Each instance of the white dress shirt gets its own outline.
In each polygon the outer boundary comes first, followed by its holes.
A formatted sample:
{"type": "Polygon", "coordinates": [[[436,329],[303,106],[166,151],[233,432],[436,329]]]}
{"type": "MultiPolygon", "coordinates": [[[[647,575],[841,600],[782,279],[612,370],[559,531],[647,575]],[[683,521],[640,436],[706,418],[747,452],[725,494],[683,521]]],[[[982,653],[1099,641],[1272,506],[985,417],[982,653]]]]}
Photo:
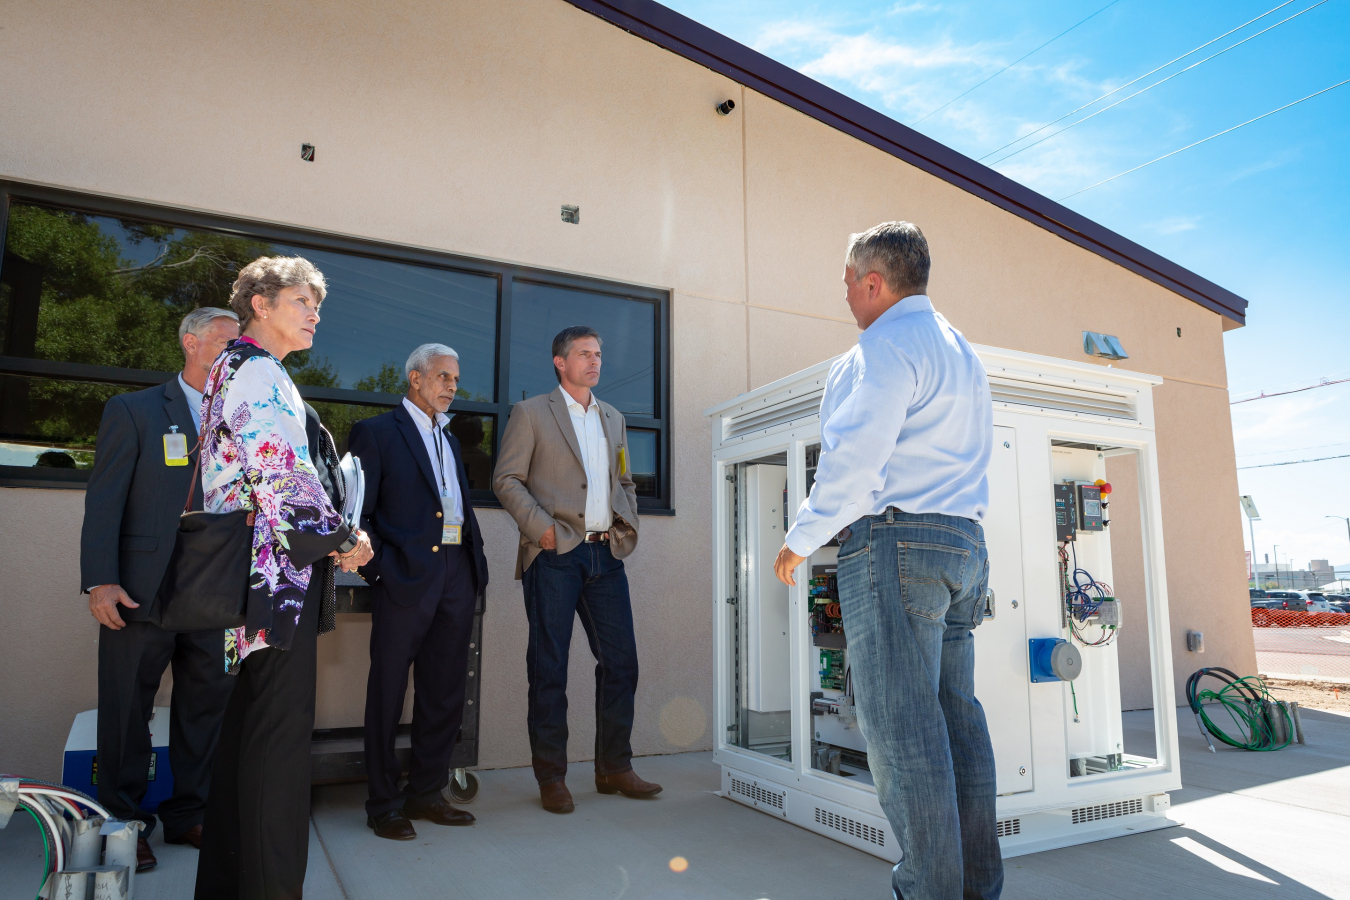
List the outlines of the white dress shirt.
{"type": "Polygon", "coordinates": [[[592,391],[589,408],[583,409],[582,405],[559,385],[557,389],[566,403],[581,453],[587,484],[587,497],[585,513],[585,527],[588,532],[604,532],[609,530],[613,520],[613,513],[610,501],[610,484],[611,478],[608,443],[602,423],[603,414],[592,391]]]}
{"type": "Polygon", "coordinates": [[[193,416],[193,431],[200,431],[200,425],[204,396],[203,392],[197,390],[187,383],[180,373],[177,377],[193,416]]]}
{"type": "Polygon", "coordinates": [[[990,391],[984,367],[964,337],[934,310],[928,296],[907,296],[884,313],[860,336],[858,344],[832,365],[821,404],[822,449],[812,491],[799,510],[785,543],[795,553],[806,558],[835,534],[861,517],[883,513],[890,505],[912,514],[939,513],[981,521],[988,506],[987,470],[992,450],[992,411],[990,391]]]}
{"type": "Polygon", "coordinates": [[[456,463],[450,443],[443,431],[450,419],[443,413],[436,413],[435,421],[405,397],[402,402],[410,414],[417,429],[422,438],[437,480],[437,489],[440,495],[450,500],[449,524],[459,524],[464,521],[463,502],[459,486],[456,463]]]}

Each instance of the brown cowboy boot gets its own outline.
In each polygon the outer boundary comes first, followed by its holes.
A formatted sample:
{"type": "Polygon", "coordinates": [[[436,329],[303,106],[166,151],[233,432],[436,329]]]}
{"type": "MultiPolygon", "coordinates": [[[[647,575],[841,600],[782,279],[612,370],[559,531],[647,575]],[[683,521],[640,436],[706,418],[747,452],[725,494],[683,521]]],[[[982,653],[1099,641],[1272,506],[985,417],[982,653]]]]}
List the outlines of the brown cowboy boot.
{"type": "Polygon", "coordinates": [[[562,814],[570,813],[575,809],[572,797],[563,780],[539,785],[543,808],[548,812],[562,814]]]}
{"type": "Polygon", "coordinates": [[[604,775],[597,772],[595,780],[597,791],[603,794],[621,793],[625,796],[638,799],[645,799],[653,797],[662,791],[661,785],[645,781],[636,775],[633,769],[620,773],[604,775]]]}

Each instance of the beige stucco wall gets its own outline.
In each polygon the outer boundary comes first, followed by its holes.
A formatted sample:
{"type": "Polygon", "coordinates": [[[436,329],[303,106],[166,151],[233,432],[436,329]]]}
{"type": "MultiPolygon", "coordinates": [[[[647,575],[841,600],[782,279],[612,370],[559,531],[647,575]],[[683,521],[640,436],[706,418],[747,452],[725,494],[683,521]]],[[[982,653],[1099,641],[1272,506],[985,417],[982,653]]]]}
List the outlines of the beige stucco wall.
{"type": "MultiPolygon", "coordinates": [[[[634,743],[639,754],[711,746],[711,623],[707,406],[841,352],[856,339],[838,283],[845,236],[884,219],[907,218],[923,225],[934,251],[934,301],[973,341],[1080,360],[1082,329],[1117,333],[1131,353],[1130,367],[1167,377],[1156,396],[1174,633],[1204,624],[1210,663],[1252,672],[1254,660],[1242,591],[1241,538],[1229,509],[1236,486],[1219,317],[1186,300],[897,160],[556,0],[352,3],[99,2],[8,2],[0,40],[0,177],[658,286],[673,295],[674,517],[644,517],[641,546],[629,566],[643,670],[634,743]],[[581,205],[580,227],[559,222],[562,203],[581,205]],[[734,115],[718,118],[711,107],[728,96],[738,100],[734,115]],[[318,162],[299,160],[301,142],[317,144],[318,162]]],[[[94,706],[94,629],[76,585],[81,492],[2,490],[0,520],[24,524],[0,552],[0,610],[11,636],[0,653],[0,769],[54,775],[72,714],[94,706]]],[[[484,644],[481,760],[486,766],[524,765],[524,619],[512,570],[514,526],[504,512],[484,511],[492,571],[484,644]]],[[[320,649],[320,725],[358,724],[363,697],[365,624],[346,616],[320,649]]],[[[571,717],[574,757],[590,755],[591,661],[580,638],[574,644],[571,717]]],[[[1182,652],[1175,663],[1183,676],[1197,665],[1182,652]]]]}

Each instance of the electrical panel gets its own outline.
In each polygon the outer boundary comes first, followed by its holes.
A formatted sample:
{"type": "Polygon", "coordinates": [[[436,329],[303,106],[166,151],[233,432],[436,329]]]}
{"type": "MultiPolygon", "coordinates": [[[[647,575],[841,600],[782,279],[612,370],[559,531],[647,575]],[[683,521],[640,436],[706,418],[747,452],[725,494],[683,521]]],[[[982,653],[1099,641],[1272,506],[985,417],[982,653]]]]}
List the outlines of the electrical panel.
{"type": "Polygon", "coordinates": [[[840,691],[845,690],[845,675],[844,650],[822,649],[819,652],[820,683],[821,689],[840,691]]]}
{"type": "Polygon", "coordinates": [[[1077,526],[1076,505],[1072,484],[1053,484],[1056,521],[1056,540],[1061,543],[1072,540],[1077,526]]]}
{"type": "Polygon", "coordinates": [[[810,622],[813,646],[822,648],[843,649],[846,645],[846,639],[843,631],[842,616],[838,599],[836,566],[813,566],[808,591],[810,599],[810,622]]]}
{"type": "Polygon", "coordinates": [[[1076,488],[1077,498],[1078,530],[1092,532],[1098,532],[1103,530],[1103,513],[1101,489],[1095,485],[1085,484],[1077,484],[1076,488]]]}

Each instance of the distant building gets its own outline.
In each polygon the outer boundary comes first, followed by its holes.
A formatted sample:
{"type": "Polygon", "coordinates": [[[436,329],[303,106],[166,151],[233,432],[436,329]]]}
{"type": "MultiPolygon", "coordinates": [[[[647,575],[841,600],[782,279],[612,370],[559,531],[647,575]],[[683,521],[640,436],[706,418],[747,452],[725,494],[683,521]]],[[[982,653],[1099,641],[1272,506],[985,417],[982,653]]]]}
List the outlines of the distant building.
{"type": "Polygon", "coordinates": [[[1288,564],[1278,564],[1260,563],[1256,565],[1257,587],[1265,587],[1301,590],[1312,590],[1334,581],[1339,577],[1350,579],[1350,566],[1341,567],[1341,574],[1325,560],[1311,560],[1308,568],[1294,569],[1288,564]]]}

